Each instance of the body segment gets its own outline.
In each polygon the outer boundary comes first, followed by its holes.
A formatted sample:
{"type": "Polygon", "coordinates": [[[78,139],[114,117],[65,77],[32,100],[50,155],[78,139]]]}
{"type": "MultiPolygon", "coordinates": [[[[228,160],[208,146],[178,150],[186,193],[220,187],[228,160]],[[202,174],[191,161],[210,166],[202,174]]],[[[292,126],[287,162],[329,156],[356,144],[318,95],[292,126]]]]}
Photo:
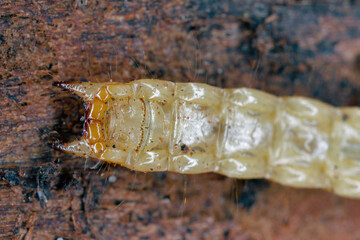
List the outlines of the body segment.
{"type": "Polygon", "coordinates": [[[66,82],[58,85],[71,90],[85,99],[88,107],[86,112],[83,138],[72,143],[56,145],[58,149],[79,156],[88,156],[115,163],[137,171],[170,171],[188,174],[215,172],[234,178],[266,178],[289,186],[327,189],[343,196],[360,198],[360,108],[336,108],[316,100],[300,97],[277,97],[257,90],[244,88],[234,89],[222,89],[199,83],[174,83],[160,80],[144,79],[125,84],[119,83],[74,83],[66,82]]]}

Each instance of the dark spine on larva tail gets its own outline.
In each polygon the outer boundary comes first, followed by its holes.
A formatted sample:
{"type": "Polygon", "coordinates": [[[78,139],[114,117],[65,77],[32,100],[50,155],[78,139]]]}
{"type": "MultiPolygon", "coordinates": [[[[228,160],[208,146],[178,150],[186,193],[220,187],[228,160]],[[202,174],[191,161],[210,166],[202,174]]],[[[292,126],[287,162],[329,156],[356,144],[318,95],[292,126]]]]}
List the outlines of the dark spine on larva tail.
{"type": "Polygon", "coordinates": [[[70,90],[82,97],[89,105],[91,109],[86,116],[87,121],[86,134],[79,140],[65,144],[55,144],[56,149],[78,156],[96,157],[102,160],[117,163],[137,171],[170,171],[188,174],[214,172],[238,179],[265,178],[288,186],[326,189],[347,197],[360,198],[360,108],[335,108],[320,101],[302,97],[285,97],[279,98],[261,91],[246,88],[232,89],[222,89],[199,83],[175,83],[151,79],[141,79],[130,84],[112,83],[104,84],[64,82],[58,85],[70,90]]]}

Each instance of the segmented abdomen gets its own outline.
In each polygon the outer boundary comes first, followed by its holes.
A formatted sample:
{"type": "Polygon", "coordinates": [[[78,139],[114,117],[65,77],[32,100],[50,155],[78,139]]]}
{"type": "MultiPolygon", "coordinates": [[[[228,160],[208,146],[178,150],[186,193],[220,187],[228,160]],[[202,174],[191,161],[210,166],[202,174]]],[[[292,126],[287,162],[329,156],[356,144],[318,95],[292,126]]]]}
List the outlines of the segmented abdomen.
{"type": "MultiPolygon", "coordinates": [[[[93,112],[97,109],[95,101],[102,101],[105,107],[98,118],[87,115],[87,122],[97,122],[97,128],[88,126],[86,131],[91,135],[91,130],[100,136],[93,140],[85,135],[81,143],[82,150],[73,154],[94,156],[100,159],[118,163],[133,170],[144,171],[170,171],[182,173],[193,173],[214,172],[236,178],[266,178],[287,185],[298,187],[323,188],[333,191],[337,194],[352,197],[360,197],[360,108],[336,108],[316,100],[300,97],[277,97],[257,90],[244,88],[234,89],[220,89],[205,84],[189,83],[175,83],[157,80],[139,80],[128,84],[112,83],[83,85],[93,112]],[[99,96],[100,92],[107,94],[106,98],[99,96]]],[[[69,145],[61,148],[69,153],[69,145]]],[[[83,91],[80,95],[85,96],[83,91]]]]}
{"type": "Polygon", "coordinates": [[[195,84],[178,84],[175,93],[176,99],[173,105],[176,115],[173,133],[172,155],[169,166],[171,171],[186,173],[206,171],[213,171],[230,177],[243,178],[267,178],[286,185],[301,187],[311,187],[333,189],[337,194],[346,195],[359,194],[360,182],[360,110],[356,108],[338,109],[318,101],[301,97],[295,97],[277,98],[266,93],[251,89],[216,89],[195,84]],[[199,95],[200,89],[206,89],[204,96],[199,95]]]}

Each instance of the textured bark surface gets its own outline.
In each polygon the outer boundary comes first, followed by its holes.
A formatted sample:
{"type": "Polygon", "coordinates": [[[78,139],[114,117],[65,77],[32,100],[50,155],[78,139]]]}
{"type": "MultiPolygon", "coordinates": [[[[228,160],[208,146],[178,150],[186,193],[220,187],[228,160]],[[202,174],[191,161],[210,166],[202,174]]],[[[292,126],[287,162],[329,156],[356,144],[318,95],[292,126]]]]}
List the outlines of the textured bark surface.
{"type": "Polygon", "coordinates": [[[341,239],[360,239],[360,201],[342,198],[320,190],[293,189],[259,180],[237,181],[214,174],[186,176],[170,173],[147,174],[130,171],[118,166],[100,164],[94,169],[96,162],[72,157],[55,151],[50,146],[52,139],[60,137],[66,141],[81,134],[83,107],[79,99],[52,86],[52,82],[71,79],[103,82],[111,80],[123,82],[141,78],[157,78],[175,81],[206,82],[217,87],[253,87],[278,95],[301,95],[316,98],[337,106],[360,105],[360,4],[358,0],[342,1],[252,1],[248,0],[228,1],[214,1],[208,0],[183,2],[175,0],[156,1],[95,1],[91,0],[57,1],[4,1],[0,3],[0,220],[0,237],[20,239],[126,239],[341,239]]]}

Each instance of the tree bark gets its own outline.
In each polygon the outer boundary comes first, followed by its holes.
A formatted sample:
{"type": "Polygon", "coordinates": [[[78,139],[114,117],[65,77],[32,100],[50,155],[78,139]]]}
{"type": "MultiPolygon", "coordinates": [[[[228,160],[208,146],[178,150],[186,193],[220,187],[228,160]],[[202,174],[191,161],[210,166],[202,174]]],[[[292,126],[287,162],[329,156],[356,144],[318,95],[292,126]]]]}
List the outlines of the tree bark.
{"type": "Polygon", "coordinates": [[[115,81],[124,82],[142,78],[154,78],[187,82],[203,82],[220,87],[252,87],[278,95],[299,95],[315,98],[337,106],[360,105],[360,5],[359,1],[257,1],[240,0],[220,1],[203,0],[186,2],[174,0],[154,1],[71,0],[57,1],[5,1],[0,2],[0,213],[0,237],[6,239],[280,239],[360,239],[360,201],[342,198],[321,190],[294,189],[261,180],[240,181],[213,174],[185,176],[173,173],[147,173],[133,172],[121,167],[97,162],[69,156],[51,149],[51,142],[57,138],[67,141],[81,134],[82,125],[80,119],[84,111],[80,99],[52,86],[53,82],[72,79],[98,82],[115,81]]]}

